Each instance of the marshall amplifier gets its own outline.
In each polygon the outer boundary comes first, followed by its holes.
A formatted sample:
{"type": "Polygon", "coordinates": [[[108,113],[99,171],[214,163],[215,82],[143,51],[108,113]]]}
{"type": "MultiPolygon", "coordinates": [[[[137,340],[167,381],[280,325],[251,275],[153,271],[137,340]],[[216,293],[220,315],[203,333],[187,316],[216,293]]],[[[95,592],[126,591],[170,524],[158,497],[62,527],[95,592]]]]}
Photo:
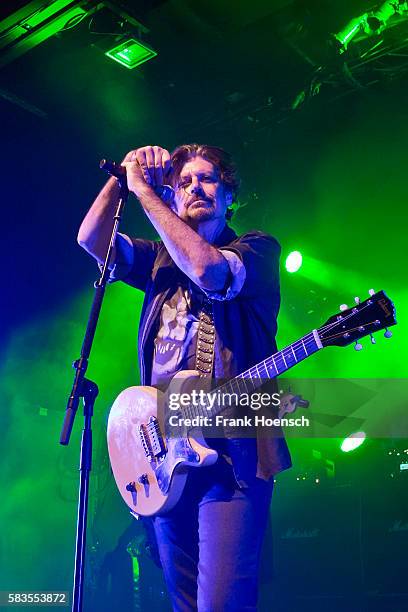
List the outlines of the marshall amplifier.
{"type": "Polygon", "coordinates": [[[361,523],[361,504],[359,496],[351,486],[330,486],[311,483],[306,486],[301,483],[298,488],[277,491],[272,508],[272,519],[274,535],[274,586],[281,592],[302,597],[334,597],[342,599],[351,597],[359,592],[362,576],[360,527],[361,523]]]}

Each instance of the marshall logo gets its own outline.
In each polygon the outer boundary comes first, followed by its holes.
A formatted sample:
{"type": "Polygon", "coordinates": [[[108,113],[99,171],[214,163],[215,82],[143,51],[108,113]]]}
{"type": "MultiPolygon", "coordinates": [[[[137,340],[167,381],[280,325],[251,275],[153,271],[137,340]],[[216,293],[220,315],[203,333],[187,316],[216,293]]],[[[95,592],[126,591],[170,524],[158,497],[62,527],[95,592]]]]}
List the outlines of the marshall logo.
{"type": "Polygon", "coordinates": [[[408,522],[404,522],[400,520],[395,520],[393,524],[388,530],[388,532],[399,532],[408,531],[408,522]]]}
{"type": "Polygon", "coordinates": [[[317,527],[309,529],[298,529],[294,527],[290,527],[282,534],[281,539],[294,539],[313,538],[317,538],[321,530],[317,527]]]}

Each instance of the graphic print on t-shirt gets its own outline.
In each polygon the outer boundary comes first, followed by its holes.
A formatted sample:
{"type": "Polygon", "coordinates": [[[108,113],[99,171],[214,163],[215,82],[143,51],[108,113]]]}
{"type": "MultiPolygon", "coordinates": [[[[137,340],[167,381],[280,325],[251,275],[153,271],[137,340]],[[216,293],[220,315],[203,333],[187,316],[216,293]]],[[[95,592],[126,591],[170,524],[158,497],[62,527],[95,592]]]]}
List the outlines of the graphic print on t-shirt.
{"type": "Polygon", "coordinates": [[[173,296],[163,305],[160,317],[160,327],[155,342],[152,376],[152,384],[156,384],[163,379],[167,379],[177,371],[187,369],[194,369],[196,344],[196,336],[199,323],[198,319],[189,307],[189,296],[186,289],[179,287],[173,296]]]}

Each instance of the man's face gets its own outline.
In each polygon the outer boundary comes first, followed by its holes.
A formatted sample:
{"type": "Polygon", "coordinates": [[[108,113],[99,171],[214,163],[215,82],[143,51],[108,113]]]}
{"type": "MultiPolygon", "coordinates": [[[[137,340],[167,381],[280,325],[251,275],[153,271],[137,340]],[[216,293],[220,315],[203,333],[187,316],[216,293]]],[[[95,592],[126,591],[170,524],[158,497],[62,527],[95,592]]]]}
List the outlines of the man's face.
{"type": "Polygon", "coordinates": [[[218,219],[221,223],[225,221],[225,213],[232,200],[230,195],[225,189],[220,179],[219,172],[217,168],[210,162],[199,156],[196,156],[188,161],[183,167],[179,176],[175,191],[174,209],[178,216],[190,225],[195,226],[202,222],[218,219]]]}

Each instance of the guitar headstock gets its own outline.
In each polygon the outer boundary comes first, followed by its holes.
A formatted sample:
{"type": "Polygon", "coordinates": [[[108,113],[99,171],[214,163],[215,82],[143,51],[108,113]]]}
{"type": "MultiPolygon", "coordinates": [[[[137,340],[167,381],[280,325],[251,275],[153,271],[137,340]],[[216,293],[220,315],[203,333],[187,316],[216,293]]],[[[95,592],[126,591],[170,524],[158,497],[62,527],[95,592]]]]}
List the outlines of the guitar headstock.
{"type": "MultiPolygon", "coordinates": [[[[323,346],[345,346],[356,341],[356,351],[363,347],[357,342],[359,339],[370,334],[370,335],[382,329],[386,329],[384,336],[388,338],[392,336],[392,332],[388,331],[388,327],[396,324],[394,304],[390,300],[383,291],[376,292],[369,290],[370,297],[363,302],[355,298],[356,303],[354,307],[349,308],[345,305],[341,306],[339,314],[330,317],[325,324],[317,330],[320,339],[323,346]]],[[[373,335],[370,340],[375,343],[373,335]]]]}

